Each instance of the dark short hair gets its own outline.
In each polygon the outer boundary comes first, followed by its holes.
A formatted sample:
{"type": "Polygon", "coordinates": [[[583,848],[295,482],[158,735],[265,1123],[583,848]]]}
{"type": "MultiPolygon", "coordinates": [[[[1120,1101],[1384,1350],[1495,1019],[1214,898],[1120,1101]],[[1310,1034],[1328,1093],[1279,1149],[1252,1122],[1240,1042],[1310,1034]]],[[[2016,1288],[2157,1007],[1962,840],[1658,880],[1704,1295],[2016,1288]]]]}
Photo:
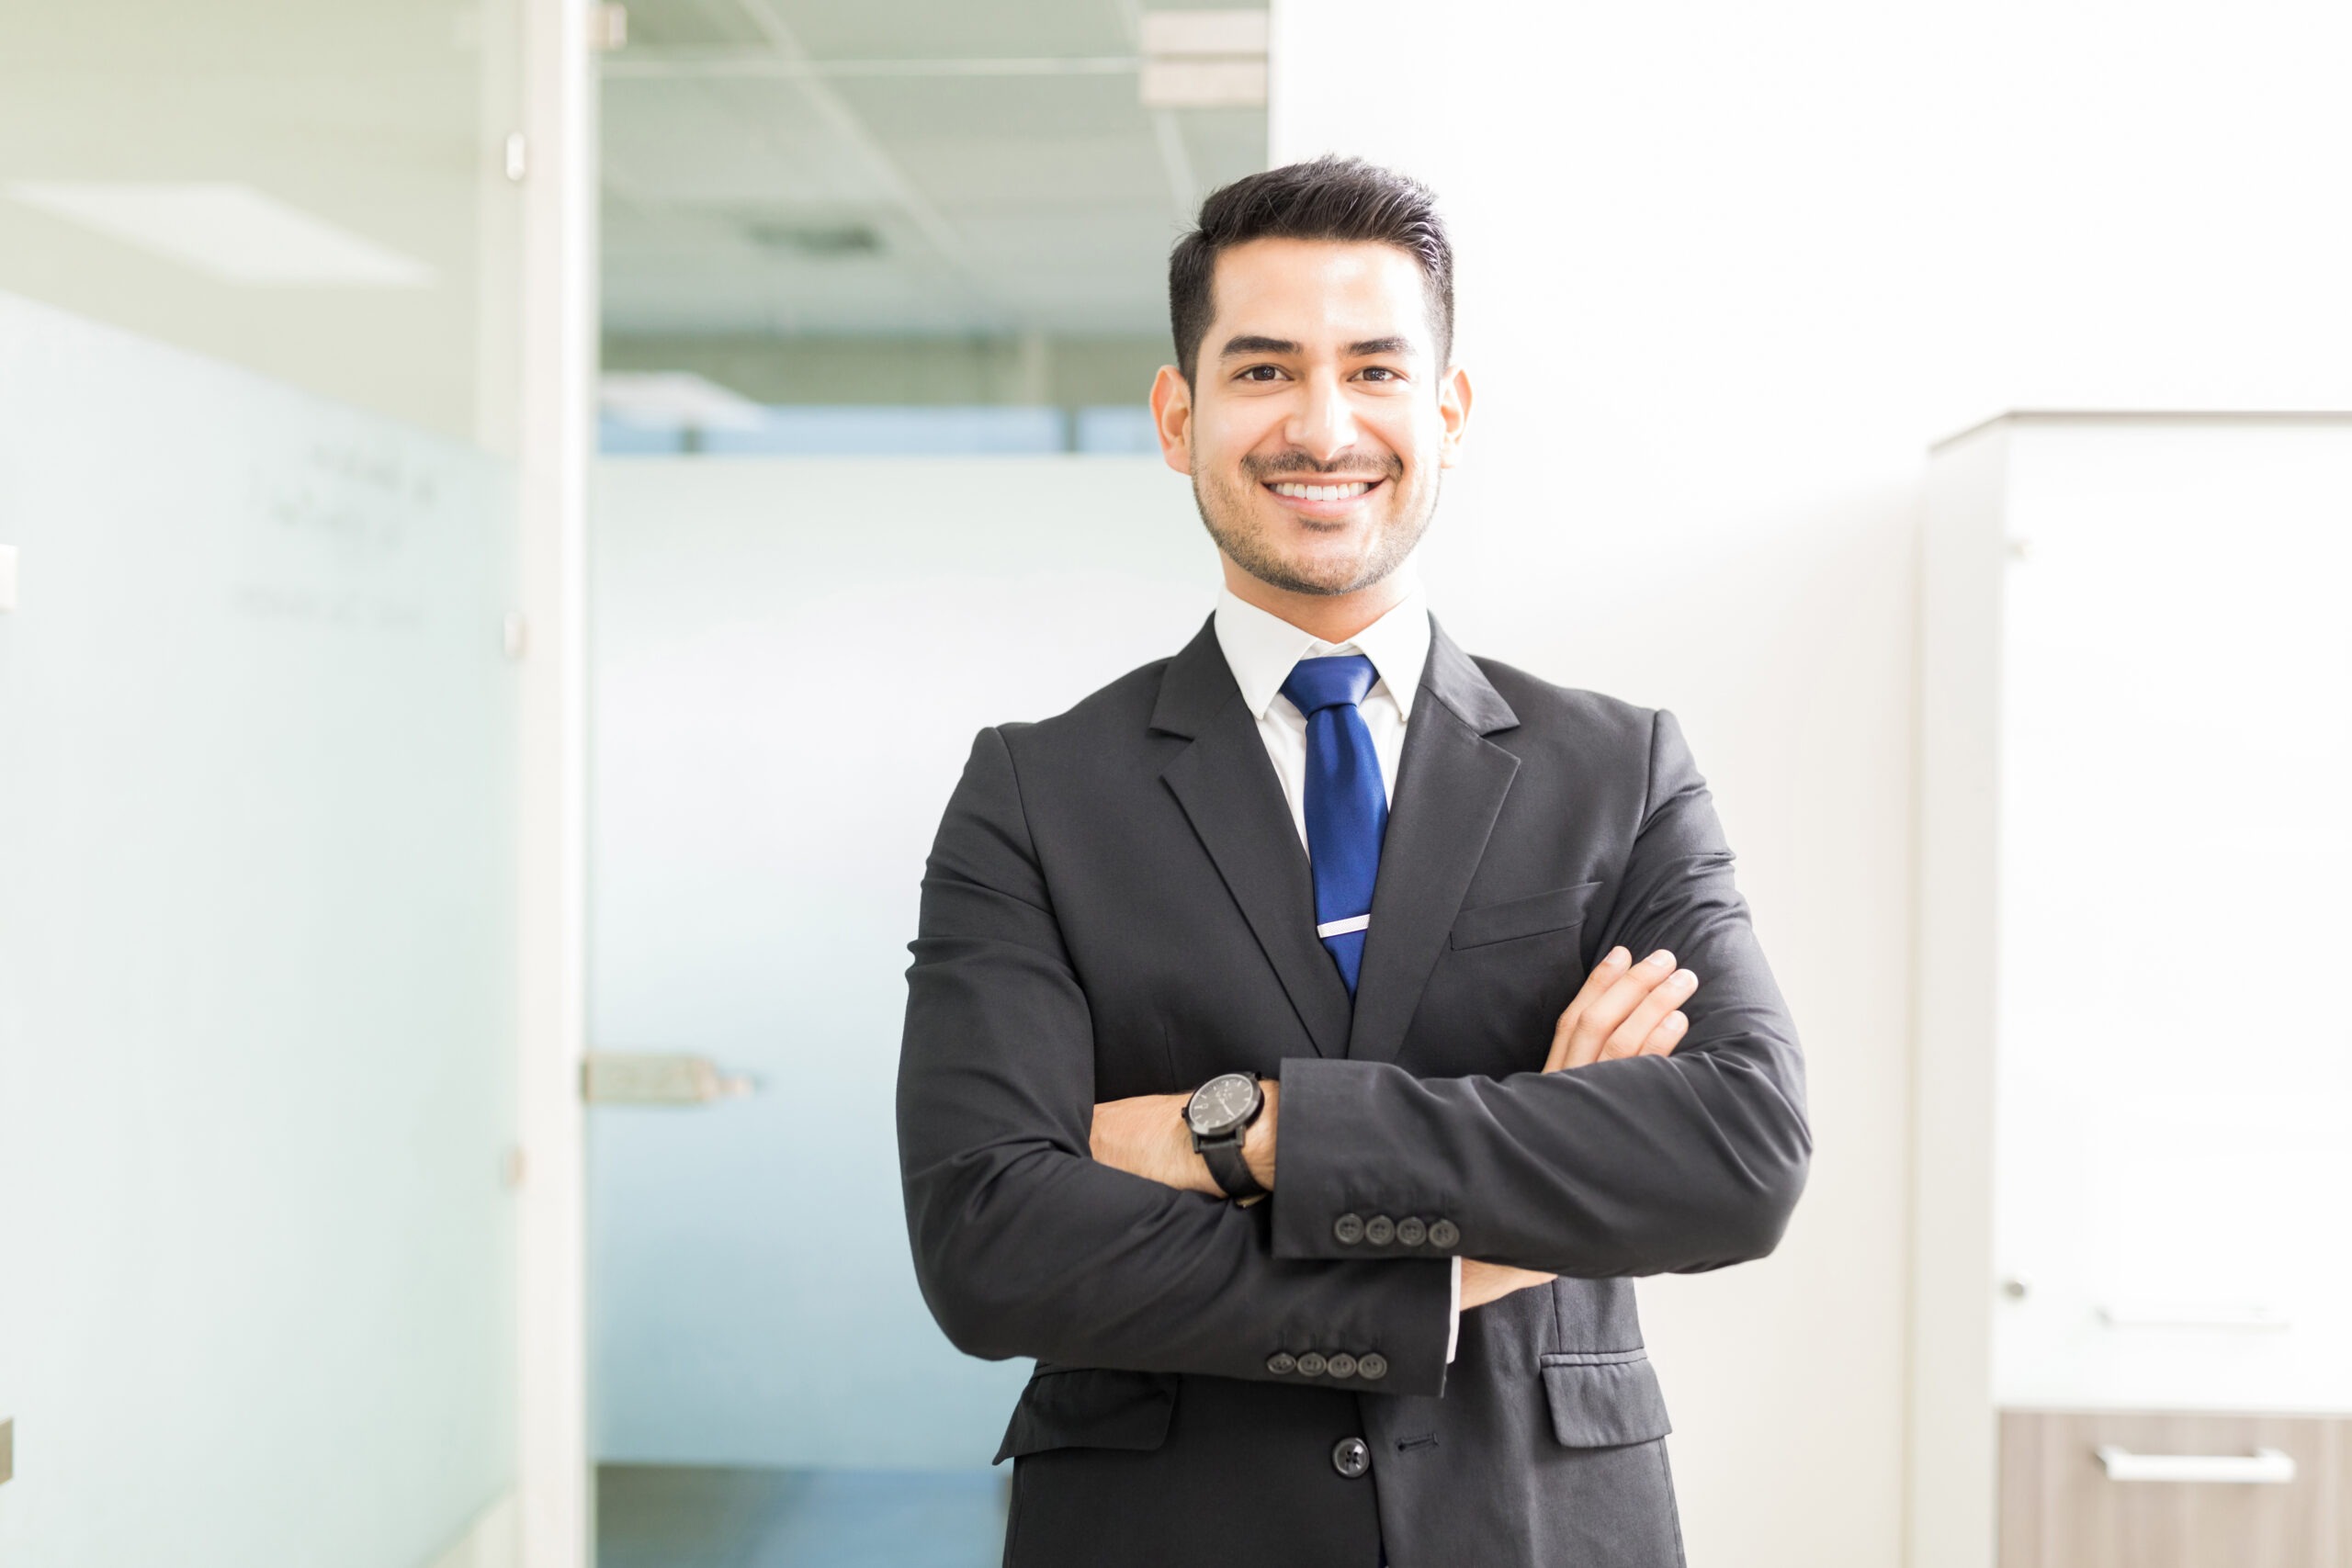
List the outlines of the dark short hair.
{"type": "Polygon", "coordinates": [[[1213,315],[1212,288],[1216,257],[1228,248],[1263,238],[1387,243],[1408,252],[1421,266],[1439,365],[1449,363],[1453,330],[1453,252],[1431,192],[1414,180],[1358,159],[1328,155],[1243,177],[1213,192],[1201,208],[1195,227],[1177,241],[1170,261],[1170,310],[1177,362],[1188,383],[1194,379],[1200,348],[1213,315]]]}

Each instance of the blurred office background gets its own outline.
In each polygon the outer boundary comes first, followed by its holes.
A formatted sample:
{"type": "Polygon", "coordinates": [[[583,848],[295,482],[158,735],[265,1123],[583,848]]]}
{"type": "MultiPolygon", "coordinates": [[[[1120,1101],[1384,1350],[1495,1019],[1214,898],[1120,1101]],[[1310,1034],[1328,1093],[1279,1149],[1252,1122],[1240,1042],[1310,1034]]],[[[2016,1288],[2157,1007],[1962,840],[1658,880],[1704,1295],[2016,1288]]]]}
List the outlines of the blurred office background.
{"type": "Polygon", "coordinates": [[[2316,1564],[2352,1562],[2352,1286],[2344,1268],[2346,1042],[2315,997],[2344,943],[2352,581],[2352,18],[2333,4],[1549,6],[1321,0],[1168,11],[1125,0],[526,0],[481,6],[96,3],[10,15],[0,90],[0,1562],[469,1568],[995,1562],[1003,1476],[986,1463],[1026,1369],[956,1356],[912,1291],[888,1107],[919,863],[974,728],[1047,713],[1183,639],[1210,605],[1213,558],[1140,408],[1165,344],[1164,254],[1200,195],[1249,169],[1336,149],[1394,164],[1438,188],[1454,228],[1476,423],[1423,560],[1437,613],[1467,647],[1679,714],[1711,781],[1811,1060],[1815,1173],[1783,1248],[1762,1264],[1641,1288],[1694,1564],[2316,1564]]]}

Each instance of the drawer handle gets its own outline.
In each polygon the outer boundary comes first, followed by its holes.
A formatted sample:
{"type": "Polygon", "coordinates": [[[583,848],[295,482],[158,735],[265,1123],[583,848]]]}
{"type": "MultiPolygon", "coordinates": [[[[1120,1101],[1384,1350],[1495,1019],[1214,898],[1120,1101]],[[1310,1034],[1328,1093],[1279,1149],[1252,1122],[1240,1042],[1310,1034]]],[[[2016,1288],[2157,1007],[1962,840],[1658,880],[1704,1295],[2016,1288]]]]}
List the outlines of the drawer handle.
{"type": "Polygon", "coordinates": [[[2291,1483],[2298,1474],[2294,1457],[2278,1449],[2259,1448],[2252,1455],[2138,1454],[2115,1445],[2102,1445],[2096,1451],[2109,1481],[2204,1483],[2278,1484],[2291,1483]]]}
{"type": "Polygon", "coordinates": [[[2100,1304],[2097,1314],[2107,1326],[2118,1328],[2173,1328],[2275,1331],[2291,1327],[2291,1319],[2287,1313],[2270,1306],[2252,1303],[2231,1306],[2188,1306],[2145,1303],[2100,1304]]]}

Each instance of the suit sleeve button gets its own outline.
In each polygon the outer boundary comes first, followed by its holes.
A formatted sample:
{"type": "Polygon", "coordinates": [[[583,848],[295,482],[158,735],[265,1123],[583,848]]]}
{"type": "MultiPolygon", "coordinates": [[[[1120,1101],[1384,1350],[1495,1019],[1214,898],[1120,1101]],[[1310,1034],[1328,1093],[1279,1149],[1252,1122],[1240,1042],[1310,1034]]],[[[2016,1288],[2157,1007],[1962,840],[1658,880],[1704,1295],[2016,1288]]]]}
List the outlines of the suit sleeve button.
{"type": "Polygon", "coordinates": [[[1296,1357],[1296,1370],[1301,1375],[1311,1377],[1323,1375],[1328,1366],[1327,1359],[1320,1353],[1310,1351],[1296,1357]]]}
{"type": "Polygon", "coordinates": [[[1363,1234],[1365,1241],[1375,1246],[1386,1246],[1396,1237],[1396,1228],[1393,1221],[1385,1214],[1375,1214],[1365,1222],[1363,1234]]]}
{"type": "Polygon", "coordinates": [[[1356,1359],[1356,1374],[1367,1380],[1376,1380],[1384,1377],[1389,1368],[1385,1357],[1376,1352],[1369,1352],[1356,1359]]]}
{"type": "Polygon", "coordinates": [[[1399,1244],[1410,1247],[1421,1246],[1427,1235],[1427,1227],[1422,1220],[1418,1217],[1408,1217],[1396,1223],[1396,1238],[1399,1244]]]}
{"type": "Polygon", "coordinates": [[[1457,1227],[1451,1220],[1440,1219],[1430,1224],[1427,1234],[1428,1243],[1442,1250],[1451,1249],[1459,1244],[1461,1237],[1457,1227]]]}
{"type": "Polygon", "coordinates": [[[1327,1370],[1330,1377],[1343,1379],[1356,1375],[1359,1365],[1356,1358],[1347,1352],[1340,1352],[1329,1357],[1327,1361],[1327,1370]]]}
{"type": "Polygon", "coordinates": [[[1288,1352],[1278,1351],[1268,1358],[1266,1363],[1267,1371],[1278,1376],[1290,1374],[1297,1370],[1297,1359],[1288,1352]]]}
{"type": "Polygon", "coordinates": [[[1366,1228],[1363,1219],[1358,1214],[1351,1213],[1340,1215],[1335,1222],[1332,1229],[1335,1240],[1340,1244],[1352,1246],[1363,1239],[1366,1228]]]}

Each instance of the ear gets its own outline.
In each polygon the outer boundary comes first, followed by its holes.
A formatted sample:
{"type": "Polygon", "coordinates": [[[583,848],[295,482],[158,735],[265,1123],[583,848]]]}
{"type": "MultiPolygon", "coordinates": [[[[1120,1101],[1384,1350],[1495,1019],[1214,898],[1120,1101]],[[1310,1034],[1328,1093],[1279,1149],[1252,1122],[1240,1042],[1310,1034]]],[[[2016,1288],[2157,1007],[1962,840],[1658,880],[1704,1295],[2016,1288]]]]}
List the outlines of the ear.
{"type": "Polygon", "coordinates": [[[1449,370],[1439,386],[1439,405],[1442,429],[1440,461],[1441,468],[1451,468],[1458,463],[1470,415],[1473,396],[1470,380],[1464,369],[1457,367],[1449,370]]]}
{"type": "Polygon", "coordinates": [[[1176,366],[1161,366],[1156,375],[1149,399],[1164,461],[1173,470],[1189,475],[1192,470],[1192,389],[1176,366]]]}

